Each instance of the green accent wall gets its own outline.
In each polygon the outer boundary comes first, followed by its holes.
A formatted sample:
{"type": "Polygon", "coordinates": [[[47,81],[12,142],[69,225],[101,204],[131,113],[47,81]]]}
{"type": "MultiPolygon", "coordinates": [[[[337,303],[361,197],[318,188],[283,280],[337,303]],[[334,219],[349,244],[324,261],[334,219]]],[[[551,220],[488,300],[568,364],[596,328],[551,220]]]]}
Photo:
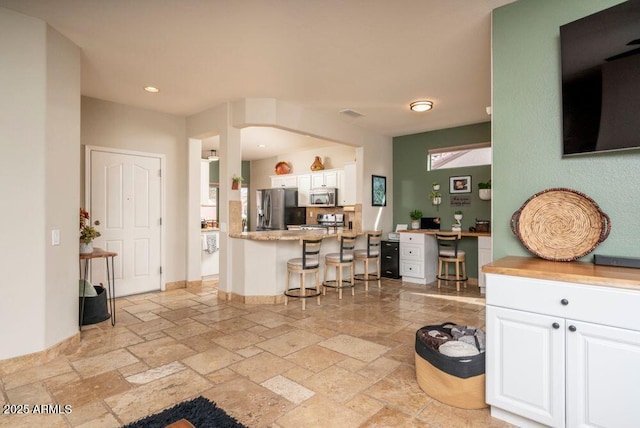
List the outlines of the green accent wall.
{"type": "Polygon", "coordinates": [[[581,260],[591,262],[594,254],[613,255],[627,257],[640,257],[638,210],[640,206],[640,150],[562,158],[561,78],[559,40],[559,26],[622,2],[611,0],[569,0],[557,1],[521,0],[494,10],[492,35],[493,59],[493,219],[493,249],[494,259],[510,255],[531,255],[512,233],[509,226],[511,216],[533,194],[549,188],[570,188],[584,193],[596,201],[602,210],[610,216],[612,226],[609,238],[581,260]]]}
{"type": "MultiPolygon", "coordinates": [[[[241,174],[244,180],[242,185],[248,187],[250,183],[250,161],[242,161],[241,166],[241,174]]],[[[219,162],[210,162],[209,165],[210,172],[209,170],[210,182],[213,183],[219,183],[219,162]]]]}
{"type": "MultiPolygon", "coordinates": [[[[475,225],[475,220],[489,220],[491,216],[491,201],[484,201],[479,199],[477,186],[479,182],[485,182],[491,179],[491,166],[480,166],[427,171],[427,151],[431,149],[489,142],[491,141],[491,122],[482,123],[403,136],[393,138],[393,224],[410,224],[409,212],[415,209],[422,211],[424,217],[441,217],[441,230],[450,230],[454,221],[453,214],[459,208],[463,213],[462,225],[464,230],[475,225]],[[472,176],[472,193],[455,195],[470,197],[470,205],[463,207],[452,207],[450,203],[449,184],[451,176],[472,176]],[[432,189],[432,182],[438,182],[441,186],[442,202],[441,206],[433,206],[428,196],[432,189]]],[[[462,248],[467,252],[467,271],[469,277],[477,277],[477,240],[470,238],[462,241],[462,248]]]]}

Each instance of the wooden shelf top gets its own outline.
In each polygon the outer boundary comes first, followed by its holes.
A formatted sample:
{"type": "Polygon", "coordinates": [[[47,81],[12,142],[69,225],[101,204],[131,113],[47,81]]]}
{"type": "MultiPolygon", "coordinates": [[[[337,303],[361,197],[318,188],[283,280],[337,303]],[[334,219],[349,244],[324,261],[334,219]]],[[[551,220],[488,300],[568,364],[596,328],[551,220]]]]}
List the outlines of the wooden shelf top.
{"type": "MultiPolygon", "coordinates": [[[[451,233],[451,230],[442,230],[420,229],[410,229],[406,230],[402,230],[398,232],[403,233],[418,233],[430,235],[434,235],[438,233],[451,233]]],[[[462,237],[491,237],[491,232],[478,232],[462,231],[461,234],[462,237]]]]}
{"type": "Polygon", "coordinates": [[[79,257],[81,260],[86,259],[100,258],[113,257],[117,256],[117,253],[113,252],[109,252],[101,249],[99,248],[94,248],[93,252],[92,253],[84,254],[79,254],[79,257]]]}
{"type": "Polygon", "coordinates": [[[557,262],[531,257],[508,256],[497,260],[482,267],[482,271],[486,273],[507,275],[586,284],[640,290],[640,269],[597,265],[587,262],[557,262]]]}

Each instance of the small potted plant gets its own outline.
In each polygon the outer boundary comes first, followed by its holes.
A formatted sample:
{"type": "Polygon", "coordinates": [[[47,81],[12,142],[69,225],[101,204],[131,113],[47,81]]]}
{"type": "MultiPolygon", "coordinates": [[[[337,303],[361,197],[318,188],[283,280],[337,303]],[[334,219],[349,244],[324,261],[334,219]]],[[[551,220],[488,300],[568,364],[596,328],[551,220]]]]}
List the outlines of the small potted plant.
{"type": "MultiPolygon", "coordinates": [[[[99,231],[92,225],[91,225],[89,212],[81,208],[80,209],[80,254],[89,254],[93,252],[93,240],[101,235],[99,231]]],[[[98,220],[93,223],[97,227],[100,223],[98,220]]]]}
{"type": "Polygon", "coordinates": [[[435,183],[432,183],[432,190],[429,196],[429,198],[431,201],[433,205],[439,206],[441,203],[442,199],[440,191],[440,186],[437,182],[433,182],[435,183]]]}
{"type": "Polygon", "coordinates": [[[421,220],[423,213],[419,210],[415,209],[409,212],[409,214],[412,221],[411,224],[411,228],[414,229],[419,229],[420,227],[420,218],[421,220]]]}
{"type": "Polygon", "coordinates": [[[486,181],[488,182],[482,182],[478,183],[479,193],[479,198],[482,200],[491,200],[492,196],[491,184],[491,180],[486,181]]]}
{"type": "Polygon", "coordinates": [[[232,190],[238,190],[240,186],[240,185],[243,181],[243,177],[234,175],[232,179],[232,190]]]}
{"type": "Polygon", "coordinates": [[[456,210],[454,213],[454,217],[455,221],[452,226],[452,231],[461,231],[462,227],[461,221],[463,217],[462,212],[461,210],[456,210]]]}

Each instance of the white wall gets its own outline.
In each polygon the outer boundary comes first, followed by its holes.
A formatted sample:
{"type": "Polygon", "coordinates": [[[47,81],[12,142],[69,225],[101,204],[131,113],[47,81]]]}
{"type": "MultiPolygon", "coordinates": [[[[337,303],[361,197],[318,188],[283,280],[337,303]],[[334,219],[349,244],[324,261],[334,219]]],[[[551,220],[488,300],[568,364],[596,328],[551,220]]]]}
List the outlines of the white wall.
{"type": "Polygon", "coordinates": [[[79,142],[80,52],[78,48],[42,21],[0,8],[0,121],[0,230],[1,236],[0,279],[0,360],[41,351],[72,336],[77,332],[78,314],[78,273],[79,142]],[[50,237],[52,228],[60,229],[61,245],[52,247],[50,237]]]}
{"type": "MultiPolygon", "coordinates": [[[[188,143],[185,135],[185,118],[151,111],[88,97],[82,97],[81,108],[82,115],[81,130],[81,139],[82,145],[98,146],[161,154],[166,155],[166,168],[163,184],[165,188],[165,217],[163,221],[166,235],[165,259],[166,263],[163,267],[164,282],[182,281],[186,278],[187,206],[188,197],[187,166],[188,143]]],[[[81,180],[84,181],[84,166],[81,180]]],[[[199,184],[196,188],[199,197],[199,184]]]]}

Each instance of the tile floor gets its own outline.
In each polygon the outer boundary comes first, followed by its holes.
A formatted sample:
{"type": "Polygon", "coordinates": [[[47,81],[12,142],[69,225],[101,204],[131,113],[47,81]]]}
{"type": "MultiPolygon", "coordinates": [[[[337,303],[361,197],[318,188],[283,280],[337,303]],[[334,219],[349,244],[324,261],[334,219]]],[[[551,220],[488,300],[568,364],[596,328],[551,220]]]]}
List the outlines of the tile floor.
{"type": "Polygon", "coordinates": [[[0,379],[0,404],[56,404],[72,406],[69,414],[0,415],[0,427],[117,427],[199,395],[207,397],[248,427],[503,427],[509,425],[490,417],[488,410],[461,410],[444,405],[426,395],[416,383],[413,351],[415,331],[424,325],[448,321],[484,327],[485,307],[477,287],[471,286],[458,294],[452,286],[438,290],[435,285],[414,285],[385,278],[381,290],[374,286],[367,292],[359,285],[354,298],[348,293],[339,301],[335,290],[328,290],[319,307],[311,298],[304,313],[298,300],[292,299],[288,305],[249,305],[218,301],[214,282],[187,289],[151,293],[117,299],[117,324],[113,328],[108,321],[83,328],[81,342],[77,349],[44,365],[4,375],[0,379]]]}

